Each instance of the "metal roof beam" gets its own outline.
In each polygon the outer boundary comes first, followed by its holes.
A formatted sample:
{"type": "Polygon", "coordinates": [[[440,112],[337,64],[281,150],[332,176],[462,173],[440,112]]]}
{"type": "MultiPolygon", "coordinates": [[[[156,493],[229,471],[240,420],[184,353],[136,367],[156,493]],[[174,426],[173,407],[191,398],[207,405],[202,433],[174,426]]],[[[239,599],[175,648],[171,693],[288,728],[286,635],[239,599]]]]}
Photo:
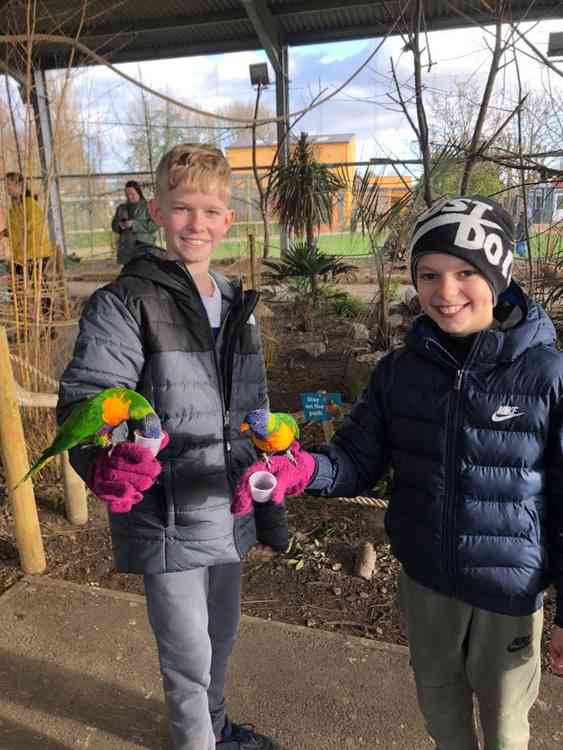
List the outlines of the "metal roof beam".
{"type": "Polygon", "coordinates": [[[280,28],[263,0],[241,0],[246,12],[267,55],[269,60],[277,75],[283,75],[283,70],[281,44],[282,41],[280,28]]]}
{"type": "MultiPolygon", "coordinates": [[[[346,2],[346,0],[311,0],[306,1],[301,4],[293,5],[287,8],[279,8],[274,11],[274,15],[278,17],[283,16],[293,16],[297,14],[307,14],[313,12],[320,12],[344,10],[348,11],[351,10],[365,8],[373,8],[374,4],[374,0],[369,1],[361,0],[346,2]]],[[[399,6],[401,2],[397,1],[388,4],[382,2],[378,3],[386,14],[389,9],[389,5],[395,5],[399,6]]]]}
{"type": "MultiPolygon", "coordinates": [[[[218,54],[254,50],[258,47],[254,36],[225,41],[221,43],[221,49],[217,51],[216,44],[205,42],[190,44],[188,48],[185,43],[170,44],[165,47],[147,44],[141,47],[136,46],[132,49],[122,43],[116,47],[104,46],[103,51],[98,50],[98,53],[105,57],[113,64],[119,64],[129,62],[139,62],[158,59],[176,59],[181,57],[218,54]]],[[[41,56],[41,64],[46,69],[61,68],[67,65],[70,54],[66,48],[58,52],[51,50],[41,56]]],[[[80,55],[78,58],[81,65],[96,65],[97,63],[86,56],[80,55]]]]}

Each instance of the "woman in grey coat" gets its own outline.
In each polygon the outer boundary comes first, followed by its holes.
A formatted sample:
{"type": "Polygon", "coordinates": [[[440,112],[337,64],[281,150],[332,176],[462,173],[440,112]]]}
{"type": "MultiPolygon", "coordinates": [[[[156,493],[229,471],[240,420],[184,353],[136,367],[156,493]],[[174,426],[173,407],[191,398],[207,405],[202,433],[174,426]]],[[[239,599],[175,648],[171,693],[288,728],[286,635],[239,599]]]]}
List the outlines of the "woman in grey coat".
{"type": "Polygon", "coordinates": [[[154,245],[157,226],[152,220],[149,213],[148,204],[143,195],[141,187],[137,181],[129,180],[125,186],[126,202],[119,205],[116,210],[112,223],[112,230],[119,235],[117,254],[117,261],[124,265],[147,252],[146,247],[154,245]]]}

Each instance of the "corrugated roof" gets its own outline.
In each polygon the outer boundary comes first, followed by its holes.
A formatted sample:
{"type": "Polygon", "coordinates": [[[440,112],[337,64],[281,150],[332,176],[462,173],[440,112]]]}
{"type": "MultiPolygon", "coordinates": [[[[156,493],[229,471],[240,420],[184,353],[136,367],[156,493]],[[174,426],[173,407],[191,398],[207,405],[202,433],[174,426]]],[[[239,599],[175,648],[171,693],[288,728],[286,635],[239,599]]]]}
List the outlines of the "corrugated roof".
{"type": "MultiPolygon", "coordinates": [[[[38,5],[35,32],[76,37],[80,28],[79,41],[115,63],[255,49],[261,48],[262,44],[241,0],[122,0],[88,0],[85,21],[81,27],[81,3],[64,0],[43,0],[38,5]]],[[[272,19],[272,25],[281,43],[291,46],[382,35],[393,23],[404,3],[398,0],[255,0],[256,8],[265,7],[272,19]]],[[[486,12],[486,4],[478,0],[425,0],[425,22],[429,30],[469,26],[474,20],[492,23],[492,16],[486,12]]],[[[563,3],[559,0],[511,0],[511,18],[516,21],[524,15],[529,20],[563,17],[563,3]]],[[[0,0],[3,30],[8,34],[27,33],[27,4],[18,0],[0,0]]],[[[55,43],[37,45],[37,57],[45,68],[60,67],[68,63],[70,47],[55,43]]],[[[7,58],[0,36],[0,60],[7,58]]],[[[17,54],[9,54],[11,65],[17,65],[17,54]]],[[[74,63],[89,62],[77,55],[74,63]]]]}

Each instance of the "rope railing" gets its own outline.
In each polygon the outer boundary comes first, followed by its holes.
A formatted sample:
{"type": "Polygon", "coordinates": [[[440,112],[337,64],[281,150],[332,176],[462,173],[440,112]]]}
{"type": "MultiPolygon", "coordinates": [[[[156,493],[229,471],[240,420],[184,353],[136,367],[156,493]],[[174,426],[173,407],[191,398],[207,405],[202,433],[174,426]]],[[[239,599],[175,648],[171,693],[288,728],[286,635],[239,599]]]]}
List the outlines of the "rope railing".
{"type": "Polygon", "coordinates": [[[329,500],[334,500],[345,503],[361,505],[367,507],[372,507],[382,509],[387,509],[388,505],[388,502],[382,498],[379,498],[367,496],[358,496],[354,497],[340,497],[326,498],[329,500]]]}

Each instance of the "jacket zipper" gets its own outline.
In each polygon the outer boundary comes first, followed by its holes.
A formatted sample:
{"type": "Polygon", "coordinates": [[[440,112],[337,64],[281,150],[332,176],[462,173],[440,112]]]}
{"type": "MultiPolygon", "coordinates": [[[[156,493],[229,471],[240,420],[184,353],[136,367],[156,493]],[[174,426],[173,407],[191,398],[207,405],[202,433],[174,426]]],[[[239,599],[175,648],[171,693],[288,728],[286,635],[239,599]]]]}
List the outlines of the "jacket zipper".
{"type": "MultiPolygon", "coordinates": [[[[447,572],[451,578],[452,584],[455,580],[456,555],[455,520],[456,486],[457,431],[459,419],[459,408],[464,372],[464,368],[455,370],[454,378],[452,400],[448,416],[446,434],[453,437],[447,441],[447,451],[446,464],[448,472],[446,484],[446,500],[444,504],[443,519],[442,552],[443,559],[447,561],[447,572]]],[[[456,594],[455,590],[451,593],[456,594]]]]}
{"type": "MultiPolygon", "coordinates": [[[[225,383],[222,376],[220,363],[217,355],[216,342],[210,322],[204,305],[196,285],[188,271],[181,265],[182,269],[186,275],[189,285],[193,287],[200,302],[204,317],[207,322],[212,348],[213,356],[217,378],[221,389],[221,399],[223,430],[223,441],[224,455],[227,472],[227,476],[230,488],[234,491],[231,475],[231,451],[232,449],[230,437],[230,395],[227,396],[225,383]]],[[[232,305],[220,327],[224,328],[227,326],[231,313],[232,305]]]]}
{"type": "Polygon", "coordinates": [[[446,437],[447,441],[446,452],[446,486],[445,499],[442,517],[442,559],[446,561],[446,573],[450,575],[452,583],[452,595],[456,594],[455,586],[456,574],[456,548],[455,523],[457,470],[456,461],[458,454],[458,430],[460,418],[460,407],[464,377],[475,357],[479,345],[480,333],[462,365],[434,339],[429,340],[436,349],[448,355],[451,365],[455,362],[452,394],[446,422],[446,437]]]}
{"type": "MultiPolygon", "coordinates": [[[[227,344],[220,373],[223,389],[223,438],[228,481],[233,493],[235,488],[233,483],[231,470],[232,466],[231,417],[230,411],[232,391],[232,373],[235,347],[239,332],[247,322],[256,307],[258,300],[258,294],[249,303],[245,301],[242,289],[240,293],[241,307],[239,318],[234,323],[232,330],[228,332],[226,343],[227,344]]],[[[223,324],[226,330],[229,319],[232,315],[232,305],[223,324]]]]}

